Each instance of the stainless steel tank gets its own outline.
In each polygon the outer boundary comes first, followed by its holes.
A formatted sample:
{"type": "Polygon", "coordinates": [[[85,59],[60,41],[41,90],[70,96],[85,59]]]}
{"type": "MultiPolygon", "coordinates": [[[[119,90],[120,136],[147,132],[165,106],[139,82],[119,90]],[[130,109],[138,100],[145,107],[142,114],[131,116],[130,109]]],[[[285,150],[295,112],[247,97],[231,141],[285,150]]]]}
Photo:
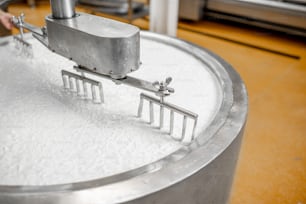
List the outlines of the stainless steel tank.
{"type": "MultiPolygon", "coordinates": [[[[245,124],[247,115],[247,94],[246,89],[240,77],[234,69],[222,59],[210,51],[177,39],[147,32],[141,32],[141,40],[149,43],[157,43],[174,48],[196,59],[206,67],[208,72],[216,79],[221,91],[222,99],[216,113],[206,128],[199,132],[196,139],[190,145],[184,145],[174,152],[156,161],[131,170],[110,176],[86,181],[61,184],[32,186],[28,185],[0,185],[0,203],[7,204],[39,204],[43,203],[54,204],[109,204],[113,203],[140,204],[168,204],[175,203],[180,204],[227,203],[230,194],[245,124]]],[[[0,48],[0,54],[6,53],[12,38],[1,39],[0,48]]],[[[1,71],[9,71],[10,67],[1,67],[1,71]]],[[[184,63],[176,59],[177,63],[184,63]]],[[[199,91],[205,87],[198,87],[199,91]]],[[[6,87],[1,85],[0,90],[6,87]]],[[[14,55],[11,62],[14,63],[14,55]]],[[[25,63],[31,63],[25,59],[25,63]]]]}

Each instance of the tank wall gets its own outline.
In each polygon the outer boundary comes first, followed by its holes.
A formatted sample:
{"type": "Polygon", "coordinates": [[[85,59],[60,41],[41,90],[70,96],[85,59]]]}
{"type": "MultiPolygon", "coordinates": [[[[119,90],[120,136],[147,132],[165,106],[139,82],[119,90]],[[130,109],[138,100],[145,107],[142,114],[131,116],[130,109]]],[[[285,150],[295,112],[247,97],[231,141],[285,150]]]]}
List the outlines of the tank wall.
{"type": "Polygon", "coordinates": [[[175,185],[163,190],[139,199],[131,201],[126,204],[170,204],[174,203],[179,204],[201,204],[205,203],[214,204],[224,204],[228,202],[229,197],[235,173],[236,165],[239,155],[243,130],[240,133],[226,150],[208,165],[202,169],[202,170],[181,182],[175,185]]]}

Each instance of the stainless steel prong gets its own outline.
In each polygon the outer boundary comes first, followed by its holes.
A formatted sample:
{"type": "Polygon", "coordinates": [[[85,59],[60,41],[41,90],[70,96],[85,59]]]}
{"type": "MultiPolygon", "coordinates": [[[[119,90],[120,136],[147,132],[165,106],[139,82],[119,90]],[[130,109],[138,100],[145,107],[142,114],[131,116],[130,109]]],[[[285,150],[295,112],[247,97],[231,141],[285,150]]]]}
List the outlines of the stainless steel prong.
{"type": "Polygon", "coordinates": [[[104,97],[103,86],[101,82],[99,85],[99,91],[101,103],[104,103],[104,97]]]}
{"type": "Polygon", "coordinates": [[[82,97],[85,98],[86,98],[86,96],[85,85],[86,85],[84,81],[82,80],[79,82],[81,83],[82,97]]]}
{"type": "Polygon", "coordinates": [[[103,87],[102,83],[100,83],[99,88],[100,93],[101,103],[104,103],[104,96],[103,87]]]}
{"type": "Polygon", "coordinates": [[[88,86],[87,82],[83,81],[84,93],[84,95],[85,99],[89,99],[90,95],[89,96],[88,86]]]}
{"type": "Polygon", "coordinates": [[[65,89],[69,89],[68,76],[62,75],[63,84],[65,89]]]}
{"type": "Polygon", "coordinates": [[[17,16],[18,22],[19,22],[21,26],[19,27],[20,37],[23,41],[24,33],[24,31],[22,26],[24,18],[24,14],[22,13],[18,18],[17,16]]]}
{"type": "Polygon", "coordinates": [[[170,133],[168,134],[173,135],[174,123],[174,112],[172,109],[170,112],[170,133]]]}
{"type": "Polygon", "coordinates": [[[195,132],[197,124],[197,120],[195,120],[194,123],[192,133],[191,140],[194,140],[195,136],[195,132]]]}
{"type": "Polygon", "coordinates": [[[92,98],[94,103],[101,103],[98,97],[98,93],[96,88],[98,88],[98,87],[92,84],[91,86],[92,92],[92,98]]]}
{"type": "Polygon", "coordinates": [[[91,96],[94,102],[96,99],[96,95],[95,86],[92,84],[90,84],[91,91],[91,95],[93,96],[91,96]]]}
{"type": "Polygon", "coordinates": [[[74,84],[75,78],[71,76],[69,76],[69,80],[70,90],[71,92],[75,92],[75,88],[74,84]]]}
{"type": "Polygon", "coordinates": [[[137,115],[139,118],[142,117],[143,105],[143,101],[144,101],[143,97],[140,96],[140,100],[138,108],[138,114],[137,115]]]}
{"type": "Polygon", "coordinates": [[[182,140],[183,141],[185,137],[186,133],[187,118],[186,114],[185,116],[184,114],[183,120],[182,135],[181,141],[182,140]]]}
{"type": "Polygon", "coordinates": [[[149,102],[150,110],[150,124],[153,124],[154,122],[154,111],[153,102],[151,101],[149,102]]]}
{"type": "Polygon", "coordinates": [[[162,104],[160,107],[160,129],[164,128],[163,127],[164,121],[164,108],[162,104]]]}
{"type": "Polygon", "coordinates": [[[31,57],[29,58],[33,57],[33,52],[32,45],[27,42],[19,37],[17,36],[15,36],[13,37],[16,49],[20,51],[20,55],[26,56],[27,57],[31,57]]]}
{"type": "Polygon", "coordinates": [[[83,92],[82,94],[81,88],[81,85],[80,84],[82,80],[78,79],[76,79],[76,88],[77,94],[78,96],[82,96],[83,92]]]}

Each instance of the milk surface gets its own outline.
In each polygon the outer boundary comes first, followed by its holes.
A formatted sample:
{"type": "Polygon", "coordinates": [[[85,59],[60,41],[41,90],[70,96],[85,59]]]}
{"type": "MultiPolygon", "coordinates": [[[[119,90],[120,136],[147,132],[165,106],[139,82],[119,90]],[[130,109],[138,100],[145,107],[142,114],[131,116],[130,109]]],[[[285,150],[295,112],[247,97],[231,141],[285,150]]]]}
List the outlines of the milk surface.
{"type": "MultiPolygon", "coordinates": [[[[156,124],[148,125],[148,106],[144,103],[144,118],[140,119],[136,117],[139,100],[139,94],[144,91],[124,85],[116,85],[110,81],[93,76],[87,75],[87,77],[97,79],[103,83],[105,103],[100,105],[94,104],[90,101],[81,100],[75,95],[64,90],[60,73],[62,69],[73,72],[74,63],[50,51],[33,38],[28,41],[33,44],[34,58],[29,60],[16,50],[12,41],[0,45],[0,178],[0,185],[46,185],[72,183],[92,180],[109,176],[128,171],[156,161],[172,153],[183,146],[180,142],[174,140],[167,133],[170,124],[165,124],[165,128],[158,130],[158,107],[155,107],[156,124]]],[[[175,93],[165,100],[172,103],[199,114],[196,136],[206,128],[215,116],[221,103],[221,91],[216,79],[205,65],[190,54],[168,45],[146,39],[141,39],[141,58],[142,64],[139,70],[129,75],[150,81],[163,80],[170,75],[174,81],[169,85],[175,89],[175,93]]],[[[181,129],[181,118],[176,115],[174,137],[180,137],[181,129]]],[[[170,119],[165,111],[165,123],[170,119]]]]}

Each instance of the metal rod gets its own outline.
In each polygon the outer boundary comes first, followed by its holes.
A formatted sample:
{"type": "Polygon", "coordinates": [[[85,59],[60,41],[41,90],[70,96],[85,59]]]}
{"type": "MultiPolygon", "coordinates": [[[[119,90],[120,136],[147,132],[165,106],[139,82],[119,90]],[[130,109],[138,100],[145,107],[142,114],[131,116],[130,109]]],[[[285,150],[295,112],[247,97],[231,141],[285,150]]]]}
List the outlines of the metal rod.
{"type": "Polygon", "coordinates": [[[187,117],[188,116],[184,115],[183,122],[182,135],[182,139],[180,140],[184,140],[184,139],[186,132],[187,118],[187,117]]]}
{"type": "Polygon", "coordinates": [[[68,81],[67,76],[62,75],[63,85],[65,89],[69,89],[69,85],[68,81]]]}
{"type": "Polygon", "coordinates": [[[98,101],[97,93],[96,89],[97,87],[93,85],[91,85],[92,93],[92,98],[94,103],[100,103],[99,99],[98,101]]]}
{"type": "Polygon", "coordinates": [[[114,79],[112,78],[108,75],[104,75],[99,73],[93,72],[90,70],[89,69],[77,66],[75,66],[74,69],[79,72],[83,73],[85,72],[89,74],[95,75],[107,79],[111,80],[117,84],[123,84],[131,86],[137,88],[142,89],[147,91],[152,92],[156,94],[159,93],[159,89],[152,85],[152,83],[144,80],[128,76],[124,77],[126,78],[118,79],[114,79]]]}
{"type": "Polygon", "coordinates": [[[51,7],[52,13],[53,18],[60,19],[64,19],[71,18],[75,16],[75,0],[50,0],[51,7]]]}
{"type": "Polygon", "coordinates": [[[74,78],[70,76],[69,77],[70,90],[73,91],[74,91],[74,83],[73,82],[74,78]]]}
{"type": "Polygon", "coordinates": [[[164,128],[163,127],[164,119],[164,108],[162,104],[160,107],[160,129],[164,128]]]}
{"type": "Polygon", "coordinates": [[[78,79],[76,79],[76,85],[77,95],[82,96],[82,94],[80,84],[80,80],[78,79]]]}
{"type": "MultiPolygon", "coordinates": [[[[193,119],[197,119],[198,115],[190,111],[174,105],[172,104],[170,104],[166,102],[163,103],[164,107],[166,107],[174,111],[183,115],[187,115],[189,117],[193,119]]],[[[142,97],[147,100],[153,103],[160,105],[160,100],[157,99],[153,97],[146,95],[142,93],[141,92],[141,97],[142,97]]]]}
{"type": "Polygon", "coordinates": [[[141,97],[140,96],[140,101],[138,109],[138,117],[141,117],[142,115],[143,107],[143,103],[144,99],[141,97]]]}
{"type": "Polygon", "coordinates": [[[153,103],[151,100],[149,104],[150,108],[150,124],[153,124],[154,122],[154,112],[153,103]]]}
{"type": "Polygon", "coordinates": [[[101,82],[99,85],[99,91],[101,103],[104,103],[104,97],[103,86],[101,82]]]}
{"type": "Polygon", "coordinates": [[[22,27],[19,27],[20,36],[20,40],[21,38],[23,41],[24,36],[24,32],[22,27]]]}
{"type": "Polygon", "coordinates": [[[197,120],[195,120],[194,123],[192,134],[191,140],[194,140],[195,136],[195,132],[197,124],[197,120]]]}
{"type": "Polygon", "coordinates": [[[86,81],[83,81],[84,88],[84,92],[85,98],[90,98],[89,95],[89,93],[87,83],[86,81]]]}
{"type": "Polygon", "coordinates": [[[133,4],[132,0],[128,0],[128,19],[129,23],[131,23],[133,18],[133,4]]]}
{"type": "Polygon", "coordinates": [[[170,135],[173,135],[174,123],[174,112],[172,109],[170,112],[170,135]]]}

